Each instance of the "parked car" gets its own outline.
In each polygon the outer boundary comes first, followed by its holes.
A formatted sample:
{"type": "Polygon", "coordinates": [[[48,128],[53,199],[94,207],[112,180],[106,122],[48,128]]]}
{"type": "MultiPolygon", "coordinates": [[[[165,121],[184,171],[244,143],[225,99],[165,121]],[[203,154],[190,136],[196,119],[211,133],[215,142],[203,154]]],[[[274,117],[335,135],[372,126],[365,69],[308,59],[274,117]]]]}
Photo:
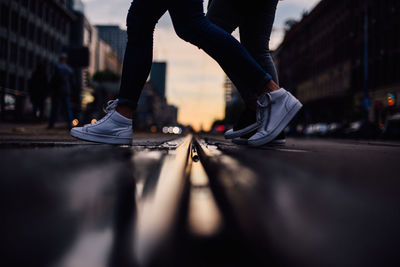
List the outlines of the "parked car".
{"type": "Polygon", "coordinates": [[[396,113],[389,118],[386,123],[385,126],[383,133],[383,137],[389,139],[400,139],[400,113],[396,113]]]}
{"type": "Polygon", "coordinates": [[[355,121],[355,122],[350,123],[349,127],[345,129],[344,130],[344,138],[352,138],[359,139],[357,138],[369,139],[373,139],[377,138],[381,135],[382,131],[381,130],[377,125],[370,122],[359,121],[355,121]]]}

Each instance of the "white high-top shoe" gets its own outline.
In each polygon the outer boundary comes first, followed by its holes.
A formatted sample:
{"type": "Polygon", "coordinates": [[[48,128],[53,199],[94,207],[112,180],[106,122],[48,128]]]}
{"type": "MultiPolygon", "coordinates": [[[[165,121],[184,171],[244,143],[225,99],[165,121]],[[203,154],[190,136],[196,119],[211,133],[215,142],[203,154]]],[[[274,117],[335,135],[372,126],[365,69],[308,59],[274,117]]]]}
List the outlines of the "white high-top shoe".
{"type": "Polygon", "coordinates": [[[257,102],[258,105],[257,110],[257,118],[261,125],[256,134],[248,139],[248,144],[255,147],[264,145],[275,139],[284,129],[294,117],[299,110],[301,109],[302,105],[291,93],[282,88],[278,90],[270,93],[266,93],[260,96],[257,102]]]}
{"type": "Polygon", "coordinates": [[[132,141],[132,120],[125,117],[118,113],[115,109],[117,106],[119,100],[112,100],[108,102],[108,106],[105,108],[106,116],[100,120],[92,124],[88,124],[81,127],[75,127],[71,129],[70,133],[73,137],[87,141],[109,144],[130,145],[132,141]]]}

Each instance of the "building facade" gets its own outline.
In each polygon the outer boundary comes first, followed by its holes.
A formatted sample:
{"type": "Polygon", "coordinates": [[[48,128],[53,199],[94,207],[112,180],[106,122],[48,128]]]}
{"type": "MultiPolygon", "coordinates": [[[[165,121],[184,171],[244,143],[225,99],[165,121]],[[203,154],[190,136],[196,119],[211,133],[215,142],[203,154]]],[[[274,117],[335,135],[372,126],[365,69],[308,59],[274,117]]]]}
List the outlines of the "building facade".
{"type": "Polygon", "coordinates": [[[236,123],[245,107],[244,101],[243,101],[241,96],[237,89],[230,79],[229,79],[226,75],[224,84],[225,96],[225,118],[224,120],[227,125],[233,125],[236,123]]]}
{"type": "Polygon", "coordinates": [[[168,105],[166,98],[159,95],[159,94],[154,86],[151,81],[146,83],[144,87],[141,95],[138,102],[138,106],[135,114],[134,125],[135,129],[144,130],[149,130],[152,126],[156,126],[158,130],[165,126],[172,126],[178,124],[177,120],[178,114],[178,108],[172,105],[168,105]]]}
{"type": "Polygon", "coordinates": [[[160,96],[165,98],[166,96],[166,77],[167,63],[165,62],[153,62],[151,68],[150,79],[155,88],[157,92],[160,96]]]}
{"type": "Polygon", "coordinates": [[[49,72],[58,60],[59,54],[68,47],[71,26],[74,16],[67,7],[67,2],[63,0],[0,0],[0,77],[1,97],[1,114],[4,115],[6,110],[13,109],[23,112],[27,91],[28,82],[33,71],[39,63],[44,62],[48,66],[49,72]]]}
{"type": "MultiPolygon", "coordinates": [[[[94,59],[96,63],[95,71],[109,70],[115,73],[116,74],[121,75],[122,73],[122,63],[119,59],[118,53],[107,43],[103,40],[99,39],[97,43],[97,49],[94,55],[94,59]]],[[[92,75],[94,74],[93,72],[92,75]]]]}
{"type": "Polygon", "coordinates": [[[96,25],[97,31],[98,29],[99,38],[110,45],[113,50],[117,52],[119,61],[123,61],[124,56],[126,48],[127,40],[127,33],[126,31],[121,29],[118,25],[96,25]]]}
{"type": "Polygon", "coordinates": [[[400,1],[394,0],[322,0],[310,13],[306,15],[286,33],[284,40],[274,55],[278,66],[281,85],[294,91],[297,96],[304,104],[302,119],[308,122],[327,122],[353,120],[361,119],[365,102],[364,97],[366,90],[370,98],[370,119],[381,124],[390,110],[394,111],[395,107],[387,101],[389,95],[400,97],[400,38],[397,32],[400,27],[400,1]],[[364,56],[367,50],[368,57],[364,56]]]}

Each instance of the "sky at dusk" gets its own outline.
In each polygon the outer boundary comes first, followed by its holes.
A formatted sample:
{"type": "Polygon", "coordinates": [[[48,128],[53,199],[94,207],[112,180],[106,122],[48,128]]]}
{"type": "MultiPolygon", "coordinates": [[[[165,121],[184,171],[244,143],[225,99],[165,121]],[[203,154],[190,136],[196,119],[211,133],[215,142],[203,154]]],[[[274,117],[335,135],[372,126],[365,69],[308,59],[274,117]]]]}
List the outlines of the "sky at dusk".
{"type": "MultiPolygon", "coordinates": [[[[154,60],[159,61],[167,61],[168,65],[167,74],[167,94],[168,102],[179,107],[178,121],[184,124],[190,124],[196,129],[204,128],[208,130],[214,120],[223,118],[225,109],[223,84],[225,75],[216,62],[196,47],[178,38],[175,34],[168,13],[162,17],[155,31],[154,54],[154,60]]],[[[126,15],[131,2],[130,0],[84,0],[86,14],[92,24],[117,24],[125,28],[126,15]]],[[[277,47],[283,38],[283,28],[284,22],[288,19],[299,19],[304,11],[310,11],[320,0],[284,0],[279,2],[275,23],[270,45],[272,49],[277,47]]],[[[237,37],[237,33],[233,33],[237,37]]]]}

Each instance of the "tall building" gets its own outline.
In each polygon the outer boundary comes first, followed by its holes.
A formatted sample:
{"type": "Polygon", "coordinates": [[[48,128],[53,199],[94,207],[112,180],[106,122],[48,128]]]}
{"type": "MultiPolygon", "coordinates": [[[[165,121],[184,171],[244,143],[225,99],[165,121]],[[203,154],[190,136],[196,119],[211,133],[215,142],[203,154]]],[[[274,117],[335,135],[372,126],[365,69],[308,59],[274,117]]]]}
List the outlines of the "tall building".
{"type": "Polygon", "coordinates": [[[152,65],[150,77],[150,80],[154,86],[156,90],[156,91],[160,96],[165,98],[166,94],[166,71],[167,63],[165,62],[153,62],[152,65]]]}
{"type": "Polygon", "coordinates": [[[97,31],[98,29],[99,38],[107,43],[118,53],[119,59],[122,63],[124,56],[126,47],[127,39],[127,33],[126,31],[121,29],[118,25],[96,25],[97,31]]]}
{"type": "Polygon", "coordinates": [[[84,14],[85,8],[83,3],[82,0],[66,0],[67,3],[67,7],[71,10],[77,11],[78,12],[82,14],[84,14]]]}
{"type": "Polygon", "coordinates": [[[28,81],[33,71],[40,62],[45,62],[50,70],[58,60],[59,54],[68,46],[71,24],[74,18],[74,14],[67,9],[67,4],[65,0],[23,0],[19,1],[11,0],[0,0],[0,62],[1,114],[4,115],[7,109],[12,109],[22,112],[27,98],[23,98],[27,91],[28,81]]]}
{"type": "Polygon", "coordinates": [[[352,120],[357,120],[363,117],[363,107],[364,91],[367,86],[371,102],[370,119],[381,124],[384,116],[395,109],[387,100],[389,93],[399,100],[400,92],[400,37],[397,32],[400,27],[400,0],[351,0],[322,0],[313,10],[287,32],[283,42],[274,54],[277,62],[282,87],[291,88],[304,105],[303,119],[309,122],[326,122],[352,120]],[[365,83],[364,76],[365,65],[369,65],[368,83],[365,83]],[[366,20],[365,3],[368,3],[368,19],[366,20]],[[368,62],[364,55],[368,43],[368,62]]]}
{"type": "Polygon", "coordinates": [[[226,124],[230,124],[232,125],[238,120],[241,113],[244,109],[245,105],[240,94],[235,86],[232,82],[227,76],[225,79],[224,87],[225,91],[225,122],[226,124]]]}
{"type": "Polygon", "coordinates": [[[177,107],[172,105],[168,105],[167,101],[165,97],[161,97],[152,83],[153,82],[147,82],[144,87],[141,95],[139,99],[134,121],[135,129],[145,130],[149,130],[152,126],[156,126],[160,130],[164,126],[168,126],[177,125],[178,109],[177,107]]]}

